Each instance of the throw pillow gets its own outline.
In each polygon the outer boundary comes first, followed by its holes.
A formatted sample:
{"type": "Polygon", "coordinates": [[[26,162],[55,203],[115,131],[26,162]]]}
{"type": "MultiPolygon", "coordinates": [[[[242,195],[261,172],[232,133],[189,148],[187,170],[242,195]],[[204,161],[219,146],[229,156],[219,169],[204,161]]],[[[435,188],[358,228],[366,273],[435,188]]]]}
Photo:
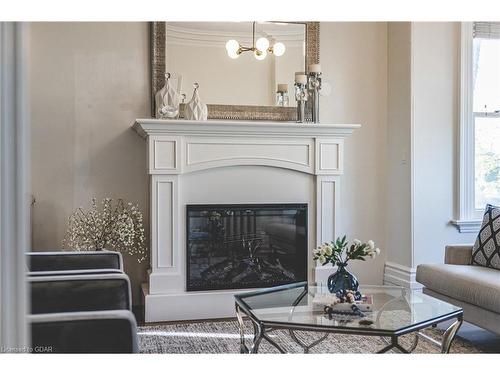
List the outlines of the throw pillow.
{"type": "Polygon", "coordinates": [[[484,215],[482,225],[472,250],[472,264],[498,269],[500,270],[500,207],[487,204],[484,215]]]}

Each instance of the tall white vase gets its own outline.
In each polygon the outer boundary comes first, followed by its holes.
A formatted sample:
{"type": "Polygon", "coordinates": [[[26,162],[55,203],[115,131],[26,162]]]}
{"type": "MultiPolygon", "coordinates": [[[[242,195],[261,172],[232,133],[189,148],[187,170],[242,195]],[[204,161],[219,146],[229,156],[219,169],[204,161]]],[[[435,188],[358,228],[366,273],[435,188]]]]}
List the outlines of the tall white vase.
{"type": "Polygon", "coordinates": [[[202,102],[199,96],[198,90],[199,86],[199,83],[194,83],[194,90],[192,98],[186,105],[185,109],[184,118],[187,120],[206,121],[208,117],[208,110],[207,105],[202,102]]]}
{"type": "Polygon", "coordinates": [[[157,92],[155,96],[156,112],[156,118],[178,118],[179,114],[180,95],[172,86],[170,82],[171,73],[165,73],[165,85],[157,92]]]}

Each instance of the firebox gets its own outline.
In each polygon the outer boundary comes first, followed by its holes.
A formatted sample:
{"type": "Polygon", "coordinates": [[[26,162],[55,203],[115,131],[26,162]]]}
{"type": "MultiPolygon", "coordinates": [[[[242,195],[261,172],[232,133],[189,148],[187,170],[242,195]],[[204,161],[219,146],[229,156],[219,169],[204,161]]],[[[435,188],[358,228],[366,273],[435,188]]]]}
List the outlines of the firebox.
{"type": "Polygon", "coordinates": [[[307,204],[218,204],[216,205],[187,205],[187,291],[193,291],[268,287],[307,280],[307,204]]]}

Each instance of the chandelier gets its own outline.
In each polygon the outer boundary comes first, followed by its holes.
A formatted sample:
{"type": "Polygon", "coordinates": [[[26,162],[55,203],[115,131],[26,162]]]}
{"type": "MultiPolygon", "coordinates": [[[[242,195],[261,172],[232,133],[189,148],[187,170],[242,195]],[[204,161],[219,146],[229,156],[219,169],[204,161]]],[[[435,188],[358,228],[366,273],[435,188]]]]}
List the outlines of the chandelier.
{"type": "Polygon", "coordinates": [[[253,52],[254,56],[257,60],[264,60],[268,53],[273,54],[278,57],[284,55],[286,48],[284,44],[280,42],[274,43],[271,45],[269,40],[265,37],[261,37],[255,41],[255,30],[256,22],[252,22],[252,47],[246,47],[242,45],[236,40],[232,39],[226,42],[226,49],[227,53],[230,58],[235,59],[239,57],[243,52],[253,52]]]}

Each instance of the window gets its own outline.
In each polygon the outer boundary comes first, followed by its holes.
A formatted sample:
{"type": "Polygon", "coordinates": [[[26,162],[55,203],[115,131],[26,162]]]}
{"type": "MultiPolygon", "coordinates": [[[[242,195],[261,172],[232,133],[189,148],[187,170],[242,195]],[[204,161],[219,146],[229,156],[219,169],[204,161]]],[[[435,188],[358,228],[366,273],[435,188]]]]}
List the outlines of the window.
{"type": "Polygon", "coordinates": [[[474,148],[475,186],[475,210],[482,210],[488,202],[500,206],[500,38],[487,38],[474,31],[473,46],[473,116],[475,144],[474,148]]]}
{"type": "Polygon", "coordinates": [[[480,222],[486,203],[500,205],[500,23],[495,22],[462,23],[461,79],[461,114],[460,145],[460,179],[459,220],[454,221],[461,232],[473,232],[479,230],[480,222]]]}

